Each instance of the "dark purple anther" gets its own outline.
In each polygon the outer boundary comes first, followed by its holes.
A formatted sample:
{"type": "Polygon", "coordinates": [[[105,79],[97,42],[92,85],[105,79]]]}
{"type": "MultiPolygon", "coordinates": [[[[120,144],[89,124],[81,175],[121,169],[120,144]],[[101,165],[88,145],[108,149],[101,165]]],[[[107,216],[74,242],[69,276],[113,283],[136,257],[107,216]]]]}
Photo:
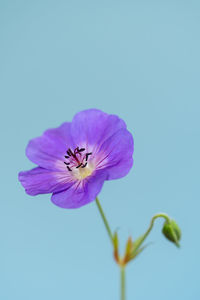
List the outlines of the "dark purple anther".
{"type": "Polygon", "coordinates": [[[88,160],[88,156],[92,154],[92,152],[88,153],[86,155],[86,162],[88,160]]]}
{"type": "Polygon", "coordinates": [[[77,168],[81,167],[82,163],[77,166],[75,167],[77,168]]]}
{"type": "Polygon", "coordinates": [[[83,164],[81,168],[85,168],[87,165],[87,161],[84,165],[83,164]]]}

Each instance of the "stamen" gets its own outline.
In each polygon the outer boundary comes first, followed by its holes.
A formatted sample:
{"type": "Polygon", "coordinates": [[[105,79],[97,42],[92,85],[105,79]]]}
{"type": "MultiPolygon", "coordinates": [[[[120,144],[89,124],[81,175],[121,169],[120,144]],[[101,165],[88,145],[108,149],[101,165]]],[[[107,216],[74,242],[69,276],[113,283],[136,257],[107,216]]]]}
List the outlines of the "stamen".
{"type": "Polygon", "coordinates": [[[88,153],[86,155],[86,162],[88,160],[88,156],[92,154],[92,152],[88,153]]]}
{"type": "Polygon", "coordinates": [[[85,148],[81,148],[80,150],[78,147],[78,152],[82,152],[85,151],[85,148]]]}
{"type": "Polygon", "coordinates": [[[85,168],[87,165],[87,161],[84,165],[83,164],[81,168],[85,168]]]}
{"type": "Polygon", "coordinates": [[[81,163],[80,165],[76,166],[76,168],[78,168],[83,164],[81,163]]]}
{"type": "Polygon", "coordinates": [[[71,155],[71,154],[69,150],[71,149],[67,150],[67,153],[70,157],[71,155]]]}
{"type": "Polygon", "coordinates": [[[73,169],[74,167],[77,169],[81,167],[81,168],[85,168],[87,166],[88,162],[88,158],[91,154],[92,156],[92,152],[89,152],[84,155],[81,153],[85,151],[85,148],[82,148],[76,147],[73,152],[69,147],[66,152],[68,154],[64,156],[66,160],[67,158],[68,160],[68,162],[64,162],[64,163],[67,167],[68,171],[72,171],[72,167],[73,169]]]}
{"type": "Polygon", "coordinates": [[[78,147],[74,149],[74,154],[77,154],[78,152],[78,147]]]}

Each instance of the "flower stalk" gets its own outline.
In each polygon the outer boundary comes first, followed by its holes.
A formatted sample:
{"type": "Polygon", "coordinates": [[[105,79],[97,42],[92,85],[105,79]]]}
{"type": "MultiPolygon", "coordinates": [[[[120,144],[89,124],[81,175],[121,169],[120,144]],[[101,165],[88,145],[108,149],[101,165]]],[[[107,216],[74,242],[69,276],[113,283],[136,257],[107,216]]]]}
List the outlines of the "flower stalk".
{"type": "Polygon", "coordinates": [[[151,220],[148,228],[144,234],[134,241],[130,236],[127,242],[124,256],[121,257],[119,254],[119,244],[117,231],[113,234],[111,230],[98,198],[96,198],[96,203],[104,224],[107,232],[112,244],[113,248],[114,259],[119,266],[120,270],[121,292],[121,300],[125,300],[126,293],[125,278],[125,269],[127,264],[131,261],[147,247],[143,245],[143,243],[150,233],[154,225],[155,220],[158,218],[164,218],[165,220],[162,230],[163,235],[170,241],[174,243],[179,248],[179,241],[181,237],[181,231],[175,221],[171,219],[167,214],[163,213],[159,213],[153,216],[151,220]]]}
{"type": "MultiPolygon", "coordinates": [[[[101,216],[107,232],[113,246],[114,250],[114,256],[117,262],[118,260],[118,252],[116,252],[117,247],[118,249],[118,245],[117,234],[113,235],[108,222],[102,208],[98,198],[96,198],[96,203],[101,216]]],[[[118,261],[118,263],[120,267],[120,272],[121,290],[121,300],[125,300],[125,265],[123,262],[123,260],[119,260],[122,262],[120,264],[118,261]]]]}
{"type": "Polygon", "coordinates": [[[164,226],[163,227],[162,232],[166,238],[172,242],[178,247],[180,247],[179,241],[181,237],[181,231],[177,224],[176,224],[174,220],[170,219],[170,218],[167,214],[163,213],[158,213],[152,217],[150,224],[147,230],[144,234],[144,235],[139,238],[136,242],[138,242],[136,247],[135,250],[137,251],[140,247],[144,241],[150,233],[154,225],[155,220],[158,218],[164,218],[165,220],[164,226]]]}
{"type": "Polygon", "coordinates": [[[123,266],[120,268],[121,280],[121,300],[125,300],[125,266],[123,266]]]}
{"type": "Polygon", "coordinates": [[[109,225],[105,215],[102,208],[100,203],[98,197],[96,197],[96,203],[101,216],[103,221],[109,237],[111,241],[111,242],[113,246],[113,237],[112,232],[109,225]]]}

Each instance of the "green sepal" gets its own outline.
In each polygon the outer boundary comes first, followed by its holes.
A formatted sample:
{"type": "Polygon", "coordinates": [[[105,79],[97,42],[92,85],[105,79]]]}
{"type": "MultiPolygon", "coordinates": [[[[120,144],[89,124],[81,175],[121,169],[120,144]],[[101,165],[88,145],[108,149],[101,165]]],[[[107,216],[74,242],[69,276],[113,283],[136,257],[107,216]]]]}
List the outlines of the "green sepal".
{"type": "Polygon", "coordinates": [[[118,249],[119,245],[118,235],[116,231],[115,232],[112,239],[113,243],[114,253],[114,257],[117,263],[119,263],[119,262],[120,257],[119,259],[119,253],[118,249]]]}
{"type": "Polygon", "coordinates": [[[118,249],[118,245],[119,243],[118,239],[118,235],[116,231],[113,236],[113,243],[114,249],[118,249]]]}
{"type": "Polygon", "coordinates": [[[138,238],[133,242],[133,251],[135,251],[140,247],[144,240],[144,235],[143,235],[138,238]]]}
{"type": "Polygon", "coordinates": [[[130,256],[130,260],[132,260],[142,252],[148,245],[144,245],[144,246],[137,249],[133,251],[132,252],[130,256]]]}

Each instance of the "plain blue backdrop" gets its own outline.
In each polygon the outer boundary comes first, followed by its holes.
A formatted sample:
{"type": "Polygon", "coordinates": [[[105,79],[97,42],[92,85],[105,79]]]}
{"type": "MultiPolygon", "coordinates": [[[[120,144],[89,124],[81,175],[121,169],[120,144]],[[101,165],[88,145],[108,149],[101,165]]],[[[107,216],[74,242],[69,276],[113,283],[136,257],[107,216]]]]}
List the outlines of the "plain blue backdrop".
{"type": "Polygon", "coordinates": [[[59,126],[63,121],[70,121],[75,113],[85,108],[98,108],[108,113],[116,114],[125,120],[135,139],[134,166],[128,176],[120,180],[106,182],[99,197],[113,230],[119,228],[122,250],[126,239],[131,234],[134,238],[145,231],[153,214],[162,211],[175,218],[182,229],[183,235],[180,251],[161,235],[162,221],[158,221],[148,241],[154,241],[127,269],[127,300],[200,299],[199,278],[199,221],[200,133],[200,1],[148,1],[90,1],[0,0],[0,39],[1,163],[0,167],[1,187],[0,232],[1,236],[0,259],[0,300],[55,300],[78,299],[113,300],[119,299],[119,271],[112,258],[111,246],[94,202],[78,210],[65,210],[52,205],[49,195],[27,196],[17,179],[18,171],[32,168],[33,164],[25,157],[25,148],[29,139],[40,135],[45,129],[59,126]]]}

